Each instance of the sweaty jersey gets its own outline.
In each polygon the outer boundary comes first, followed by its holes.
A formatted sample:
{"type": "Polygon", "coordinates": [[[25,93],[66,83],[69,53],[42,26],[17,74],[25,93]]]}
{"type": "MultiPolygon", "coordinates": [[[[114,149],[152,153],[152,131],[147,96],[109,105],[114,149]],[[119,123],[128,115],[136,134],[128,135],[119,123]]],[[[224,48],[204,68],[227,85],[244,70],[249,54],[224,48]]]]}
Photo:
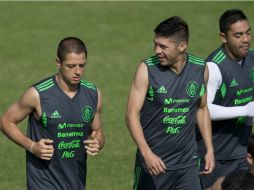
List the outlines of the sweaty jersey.
{"type": "Polygon", "coordinates": [[[36,142],[42,139],[53,139],[54,153],[52,159],[49,161],[42,160],[27,151],[27,185],[29,190],[85,190],[86,166],[86,161],[87,155],[84,149],[83,140],[87,140],[90,132],[90,126],[93,120],[96,111],[98,98],[97,89],[95,85],[84,80],[81,81],[78,89],[73,99],[66,95],[58,85],[55,79],[55,75],[32,86],[39,92],[41,110],[42,114],[39,120],[36,119],[33,114],[30,114],[29,118],[27,135],[36,142]]]}
{"type": "MultiPolygon", "coordinates": [[[[204,60],[190,54],[187,54],[187,59],[184,68],[180,74],[177,74],[171,70],[168,66],[163,66],[159,64],[159,60],[154,56],[144,61],[147,67],[148,74],[149,86],[140,117],[141,124],[146,141],[153,152],[163,160],[168,170],[173,170],[188,167],[195,164],[197,156],[195,137],[196,114],[200,97],[205,93],[204,78],[204,71],[205,67],[204,60]]],[[[137,152],[137,157],[145,169],[145,166],[144,160],[139,150],[137,152]]]]}
{"type": "MultiPolygon", "coordinates": [[[[218,67],[221,73],[222,79],[222,83],[219,89],[217,90],[213,104],[228,107],[242,106],[253,100],[254,90],[254,52],[250,50],[247,57],[243,61],[241,65],[235,61],[230,58],[227,54],[224,48],[222,46],[214,51],[207,59],[208,62],[214,62],[218,67]]],[[[251,125],[247,125],[247,117],[238,117],[238,118],[216,121],[212,121],[212,130],[215,158],[219,160],[237,159],[246,157],[247,151],[247,147],[248,139],[251,133],[251,125]]],[[[205,154],[204,143],[202,139],[198,139],[198,148],[199,154],[203,157],[205,154]]]]}

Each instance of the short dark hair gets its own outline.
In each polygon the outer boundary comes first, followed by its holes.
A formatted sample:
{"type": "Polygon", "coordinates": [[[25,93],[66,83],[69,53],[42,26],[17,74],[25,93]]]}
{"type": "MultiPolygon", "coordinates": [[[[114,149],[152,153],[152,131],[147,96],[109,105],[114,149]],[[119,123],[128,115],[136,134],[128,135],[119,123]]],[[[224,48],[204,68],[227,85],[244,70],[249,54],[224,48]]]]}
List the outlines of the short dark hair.
{"type": "Polygon", "coordinates": [[[59,43],[57,51],[57,56],[61,62],[62,61],[65,60],[67,54],[70,53],[77,53],[75,54],[85,53],[86,58],[87,56],[87,49],[85,43],[83,41],[76,37],[67,37],[63,39],[59,43]]]}
{"type": "Polygon", "coordinates": [[[231,25],[239,21],[246,20],[248,20],[246,16],[243,12],[242,10],[238,9],[230,9],[226,11],[220,16],[219,22],[220,32],[225,33],[227,33],[228,32],[231,25]]]}
{"type": "Polygon", "coordinates": [[[173,16],[161,22],[154,30],[155,34],[159,36],[168,37],[173,37],[171,36],[177,37],[179,42],[184,41],[188,42],[189,38],[189,31],[187,23],[180,17],[178,16],[173,16]]]}
{"type": "Polygon", "coordinates": [[[249,140],[248,145],[248,152],[254,159],[254,135],[253,133],[249,140]]]}

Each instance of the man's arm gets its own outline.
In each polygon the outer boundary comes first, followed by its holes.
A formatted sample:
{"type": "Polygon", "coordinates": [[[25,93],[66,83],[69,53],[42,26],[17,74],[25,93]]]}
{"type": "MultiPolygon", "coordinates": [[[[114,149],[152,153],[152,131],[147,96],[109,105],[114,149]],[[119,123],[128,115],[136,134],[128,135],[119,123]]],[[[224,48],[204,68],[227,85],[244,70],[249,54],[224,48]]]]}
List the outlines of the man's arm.
{"type": "Polygon", "coordinates": [[[138,67],[134,77],[134,79],[132,83],[129,95],[128,100],[126,112],[126,124],[132,137],[139,149],[145,161],[147,167],[151,175],[157,175],[164,172],[166,168],[162,160],[152,152],[145,139],[141,125],[140,120],[140,112],[144,103],[144,102],[148,87],[148,77],[147,68],[145,64],[141,63],[138,67]]]}
{"type": "Polygon", "coordinates": [[[32,87],[27,90],[19,100],[10,106],[1,119],[1,124],[0,126],[3,133],[14,142],[22,147],[27,150],[34,154],[38,157],[45,160],[50,160],[53,154],[54,149],[52,145],[53,141],[49,139],[42,139],[38,142],[33,141],[23,134],[21,130],[16,126],[31,113],[34,111],[38,118],[41,113],[40,108],[40,102],[38,92],[32,87]]]}
{"type": "MultiPolygon", "coordinates": [[[[211,122],[207,105],[207,97],[206,92],[201,98],[197,113],[197,124],[203,139],[206,147],[205,164],[205,171],[200,172],[203,174],[207,174],[211,173],[215,166],[214,155],[212,141],[211,122]]],[[[206,66],[204,79],[205,81],[205,85],[207,84],[208,76],[208,70],[206,66]]]]}
{"type": "Polygon", "coordinates": [[[213,103],[217,90],[219,89],[222,83],[222,78],[221,73],[218,67],[215,63],[211,62],[208,62],[207,64],[209,71],[209,78],[207,86],[207,101],[210,114],[212,120],[222,120],[235,118],[244,116],[253,117],[254,115],[254,102],[250,102],[244,106],[226,107],[214,104],[213,103]]]}
{"type": "Polygon", "coordinates": [[[90,136],[90,139],[84,141],[85,147],[86,150],[88,154],[93,156],[98,154],[103,147],[105,143],[105,139],[102,127],[101,113],[102,111],[102,97],[100,92],[98,88],[98,102],[96,112],[93,121],[91,125],[92,132],[90,136]]]}

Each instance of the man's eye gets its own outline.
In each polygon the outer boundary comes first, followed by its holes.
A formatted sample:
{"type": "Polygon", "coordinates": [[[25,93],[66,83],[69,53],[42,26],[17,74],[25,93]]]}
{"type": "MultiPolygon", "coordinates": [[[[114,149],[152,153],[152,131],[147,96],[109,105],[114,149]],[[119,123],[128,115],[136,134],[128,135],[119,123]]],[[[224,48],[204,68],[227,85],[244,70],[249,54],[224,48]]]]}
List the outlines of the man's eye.
{"type": "Polygon", "coordinates": [[[241,36],[241,34],[235,34],[236,39],[237,38],[240,38],[241,36]]]}
{"type": "Polygon", "coordinates": [[[163,45],[160,45],[161,50],[162,49],[166,49],[167,47],[163,45]]]}

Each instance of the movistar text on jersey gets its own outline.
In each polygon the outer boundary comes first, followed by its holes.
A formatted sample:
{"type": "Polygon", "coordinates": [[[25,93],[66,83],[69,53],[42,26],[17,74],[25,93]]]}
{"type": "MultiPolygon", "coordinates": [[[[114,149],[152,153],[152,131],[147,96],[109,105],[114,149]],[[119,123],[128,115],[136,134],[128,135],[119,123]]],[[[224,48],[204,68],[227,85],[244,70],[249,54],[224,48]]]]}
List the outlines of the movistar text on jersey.
{"type": "Polygon", "coordinates": [[[77,124],[71,123],[63,123],[61,124],[62,123],[58,124],[58,129],[73,128],[81,128],[85,125],[82,123],[75,123],[77,124]]]}
{"type": "Polygon", "coordinates": [[[241,89],[237,91],[237,96],[239,96],[243,94],[248,93],[254,90],[254,88],[253,87],[249,87],[251,88],[241,89]]]}
{"type": "Polygon", "coordinates": [[[164,100],[164,104],[166,105],[178,103],[186,103],[190,102],[190,99],[185,99],[187,98],[182,99],[178,99],[168,98],[164,100]]]}

